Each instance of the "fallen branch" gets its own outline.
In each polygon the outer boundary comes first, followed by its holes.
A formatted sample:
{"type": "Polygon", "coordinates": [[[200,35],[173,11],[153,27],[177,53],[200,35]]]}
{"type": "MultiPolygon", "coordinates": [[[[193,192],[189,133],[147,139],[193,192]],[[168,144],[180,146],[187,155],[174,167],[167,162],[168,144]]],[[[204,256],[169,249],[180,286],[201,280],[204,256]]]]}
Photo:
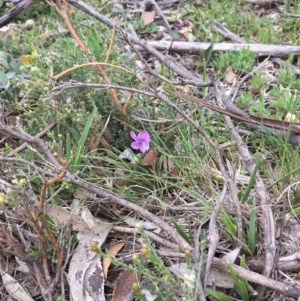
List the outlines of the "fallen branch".
{"type": "Polygon", "coordinates": [[[288,138],[290,143],[294,145],[299,145],[300,141],[300,123],[296,123],[285,121],[276,120],[274,119],[262,118],[247,114],[247,113],[235,106],[231,106],[230,109],[224,109],[220,107],[211,104],[206,101],[192,96],[184,93],[178,92],[179,93],[174,93],[182,99],[186,99],[189,100],[214,111],[230,117],[234,119],[239,120],[243,122],[248,125],[251,124],[250,128],[260,129],[268,132],[268,127],[271,133],[277,135],[281,137],[288,138]]]}
{"type": "MultiPolygon", "coordinates": [[[[276,249],[275,236],[275,228],[273,212],[271,206],[271,198],[267,190],[263,180],[258,172],[255,179],[254,186],[259,204],[261,207],[263,215],[263,226],[265,254],[264,253],[265,261],[263,272],[264,276],[270,277],[275,260],[276,249]]],[[[244,142],[234,126],[232,120],[226,115],[224,115],[224,119],[228,129],[237,147],[239,153],[244,162],[246,168],[249,174],[252,175],[255,169],[255,159],[251,155],[246,143],[244,142]]],[[[216,98],[218,102],[219,106],[223,106],[226,102],[226,97],[224,92],[221,86],[216,78],[214,80],[214,85],[216,92],[216,98]]],[[[266,285],[260,286],[259,295],[259,301],[264,294],[266,285]]]]}
{"type": "Polygon", "coordinates": [[[22,1],[17,2],[17,4],[5,14],[1,17],[0,18],[0,27],[4,26],[8,24],[16,18],[21,14],[27,10],[32,3],[32,1],[30,0],[20,0],[22,1]]]}
{"type": "Polygon", "coordinates": [[[144,50],[155,57],[159,61],[167,66],[171,70],[181,78],[182,83],[185,83],[197,86],[210,86],[212,82],[203,82],[199,75],[193,73],[180,64],[176,62],[176,60],[164,55],[157,50],[148,43],[131,34],[122,28],[122,26],[96,11],[93,7],[84,2],[80,0],[69,0],[68,3],[73,6],[94,17],[101,22],[107,25],[112,28],[115,28],[120,37],[126,40],[131,44],[139,46],[139,48],[144,50]]]}
{"type": "MultiPolygon", "coordinates": [[[[247,40],[241,37],[227,29],[226,27],[217,21],[212,19],[211,24],[214,29],[225,37],[230,39],[234,42],[243,44],[247,43],[247,40]]],[[[275,57],[271,60],[282,67],[283,66],[288,63],[278,58],[275,57]]],[[[300,68],[289,63],[288,64],[292,69],[295,73],[296,75],[300,75],[300,68]]],[[[257,71],[257,66],[256,68],[246,75],[247,79],[255,72],[257,71]]],[[[238,90],[239,92],[240,87],[234,90],[237,95],[238,90]]],[[[243,84],[241,83],[244,79],[239,82],[239,85],[243,84]]]]}
{"type": "Polygon", "coordinates": [[[264,6],[268,6],[275,5],[277,3],[284,3],[284,1],[282,0],[246,0],[246,2],[253,5],[264,6]]]}
{"type": "Polygon", "coordinates": [[[296,299],[300,296],[300,287],[292,284],[283,283],[279,281],[274,280],[262,275],[248,270],[239,266],[229,263],[222,259],[214,258],[213,263],[213,267],[220,269],[224,271],[228,271],[228,264],[230,264],[232,268],[238,276],[249,281],[250,282],[258,284],[271,289],[275,291],[279,292],[284,295],[296,299]]]}
{"type": "MultiPolygon", "coordinates": [[[[292,259],[288,261],[282,261],[283,256],[281,259],[280,257],[277,263],[275,267],[274,265],[274,270],[277,270],[285,272],[299,272],[300,270],[300,263],[298,259],[292,259]]],[[[264,258],[253,258],[248,261],[247,260],[247,265],[251,271],[260,272],[263,270],[264,266],[264,258]]]]}
{"type": "Polygon", "coordinates": [[[282,57],[292,55],[300,55],[300,46],[288,45],[254,44],[250,44],[246,43],[242,44],[232,43],[218,43],[196,42],[169,41],[147,41],[147,45],[151,46],[158,50],[165,50],[178,52],[182,52],[197,53],[206,51],[213,43],[212,52],[240,51],[245,48],[247,48],[252,52],[254,52],[260,56],[278,56],[282,57]]]}

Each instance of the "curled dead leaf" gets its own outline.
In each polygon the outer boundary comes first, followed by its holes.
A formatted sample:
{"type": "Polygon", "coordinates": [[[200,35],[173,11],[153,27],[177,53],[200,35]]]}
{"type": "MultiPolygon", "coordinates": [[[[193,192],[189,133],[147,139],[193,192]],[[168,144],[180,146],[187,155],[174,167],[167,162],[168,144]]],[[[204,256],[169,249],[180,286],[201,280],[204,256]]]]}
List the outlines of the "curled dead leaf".
{"type": "Polygon", "coordinates": [[[236,79],[236,75],[232,69],[231,67],[228,67],[226,71],[227,72],[225,76],[225,82],[226,82],[230,84],[234,83],[236,79]]]}
{"type": "Polygon", "coordinates": [[[136,274],[132,271],[122,271],[119,275],[116,281],[114,288],[113,294],[112,301],[124,301],[131,300],[131,298],[133,291],[133,286],[137,279],[137,278],[136,274]]]}
{"type": "Polygon", "coordinates": [[[151,24],[154,21],[155,17],[155,11],[145,11],[143,14],[143,21],[145,25],[151,24]]]}
{"type": "Polygon", "coordinates": [[[143,166],[149,166],[153,165],[153,164],[156,160],[158,158],[158,154],[157,151],[153,150],[150,150],[145,156],[142,161],[141,164],[143,166]]]}
{"type": "MultiPolygon", "coordinates": [[[[120,250],[124,247],[125,243],[126,242],[118,242],[118,243],[111,245],[108,250],[108,254],[112,256],[114,256],[118,254],[120,250]]],[[[105,257],[102,262],[104,278],[107,279],[108,270],[111,264],[111,259],[107,257],[105,257]]]]}

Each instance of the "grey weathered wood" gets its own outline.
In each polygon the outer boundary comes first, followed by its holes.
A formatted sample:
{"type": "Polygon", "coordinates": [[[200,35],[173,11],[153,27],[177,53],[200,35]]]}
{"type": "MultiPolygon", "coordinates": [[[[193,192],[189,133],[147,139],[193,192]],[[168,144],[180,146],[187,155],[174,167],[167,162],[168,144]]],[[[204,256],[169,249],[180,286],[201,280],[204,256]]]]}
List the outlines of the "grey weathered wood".
{"type": "Polygon", "coordinates": [[[11,9],[4,15],[0,17],[0,27],[4,26],[8,24],[21,14],[28,9],[28,8],[32,3],[32,1],[30,0],[19,0],[21,1],[14,2],[14,7],[11,9]]]}
{"type": "Polygon", "coordinates": [[[197,53],[202,52],[206,50],[213,44],[213,49],[212,51],[216,52],[235,51],[239,51],[245,48],[249,48],[249,50],[256,53],[261,56],[287,56],[292,54],[300,56],[300,46],[288,45],[279,45],[257,44],[252,44],[244,43],[246,44],[234,43],[215,43],[199,42],[165,41],[147,41],[147,44],[159,50],[166,50],[180,52],[186,52],[197,53]]]}

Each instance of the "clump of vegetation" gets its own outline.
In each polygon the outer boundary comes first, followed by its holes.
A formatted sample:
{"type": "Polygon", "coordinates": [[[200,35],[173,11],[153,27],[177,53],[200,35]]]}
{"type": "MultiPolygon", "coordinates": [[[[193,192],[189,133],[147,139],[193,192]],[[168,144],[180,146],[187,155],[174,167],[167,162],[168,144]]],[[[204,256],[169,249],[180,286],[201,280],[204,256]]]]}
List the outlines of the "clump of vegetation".
{"type": "Polygon", "coordinates": [[[294,17],[300,8],[296,3],[256,10],[251,4],[231,0],[175,4],[170,8],[145,7],[128,3],[120,13],[120,20],[113,21],[101,14],[110,15],[110,4],[97,2],[77,10],[66,1],[56,2],[50,0],[30,7],[0,39],[0,237],[1,249],[0,266],[3,286],[0,292],[3,299],[9,296],[21,300],[32,300],[41,297],[45,300],[122,300],[129,295],[137,300],[162,300],[249,300],[256,296],[266,296],[266,299],[294,297],[300,289],[296,282],[291,284],[282,277],[271,279],[273,269],[285,269],[277,259],[275,239],[281,242],[280,257],[297,251],[294,220],[299,214],[299,148],[298,57],[286,54],[286,60],[265,58],[246,47],[239,51],[215,52],[213,43],[230,43],[228,36],[214,29],[211,22],[215,19],[248,43],[271,44],[298,43],[299,18],[294,17]],[[159,53],[139,37],[158,40],[165,36],[176,40],[209,42],[210,47],[201,53],[175,55],[170,44],[167,56],[163,51],[159,53]],[[33,26],[27,28],[22,24],[29,18],[34,19],[33,26]],[[22,277],[28,278],[28,283],[21,284],[22,277]],[[8,284],[9,280],[15,283],[13,290],[8,284]],[[283,282],[288,289],[281,289],[283,282]]]}

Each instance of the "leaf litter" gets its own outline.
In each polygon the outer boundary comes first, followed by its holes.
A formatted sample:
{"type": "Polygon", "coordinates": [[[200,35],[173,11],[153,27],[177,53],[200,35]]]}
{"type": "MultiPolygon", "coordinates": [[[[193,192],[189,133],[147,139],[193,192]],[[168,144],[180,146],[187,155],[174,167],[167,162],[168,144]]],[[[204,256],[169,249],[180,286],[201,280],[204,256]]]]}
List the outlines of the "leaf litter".
{"type": "MultiPolygon", "coordinates": [[[[201,220],[201,216],[207,214],[212,220],[212,216],[210,211],[212,207],[217,208],[218,204],[215,204],[220,196],[221,192],[219,186],[223,183],[234,182],[236,188],[240,185],[246,185],[249,181],[251,173],[245,171],[243,165],[249,161],[238,160],[237,165],[231,165],[228,160],[237,160],[233,154],[235,145],[239,146],[238,139],[233,143],[228,144],[224,147],[223,152],[226,159],[225,173],[220,169],[221,164],[212,161],[207,170],[205,167],[203,173],[210,172],[207,176],[210,180],[196,187],[193,182],[188,177],[181,180],[185,183],[178,190],[178,187],[170,188],[161,188],[162,194],[155,195],[147,194],[147,184],[152,181],[149,179],[158,172],[160,177],[166,177],[171,182],[170,178],[177,179],[183,176],[176,168],[176,157],[166,156],[161,152],[151,149],[142,160],[136,159],[130,164],[127,164],[127,168],[123,176],[129,178],[133,171],[137,168],[144,178],[130,179],[136,181],[137,185],[127,185],[132,189],[146,188],[144,191],[147,203],[143,205],[146,209],[163,218],[170,223],[175,213],[179,232],[180,227],[184,228],[186,233],[190,231],[190,240],[194,238],[193,231],[198,227],[201,220]],[[207,201],[206,207],[201,208],[199,213],[189,211],[189,205],[195,206],[199,205],[199,198],[203,201],[207,201]],[[176,212],[177,207],[185,207],[186,211],[176,212]],[[193,189],[193,194],[189,191],[193,189]]],[[[104,289],[106,275],[110,264],[104,264],[99,255],[94,252],[93,249],[102,248],[110,240],[123,237],[116,233],[112,232],[113,226],[110,222],[104,222],[95,217],[98,211],[92,212],[86,207],[81,208],[81,213],[77,212],[73,209],[67,209],[52,204],[47,207],[47,214],[51,219],[57,228],[64,228],[69,227],[77,232],[77,244],[71,256],[68,268],[68,281],[72,300],[106,300],[104,289]]],[[[283,71],[278,68],[277,62],[269,60],[269,67],[261,70],[262,74],[267,76],[268,78],[262,86],[258,88],[253,84],[254,88],[249,86],[249,80],[253,79],[254,75],[245,79],[243,89],[240,83],[244,80],[242,72],[233,64],[226,69],[224,74],[224,78],[219,74],[224,82],[221,86],[214,80],[214,88],[209,88],[214,95],[218,89],[222,90],[222,85],[228,88],[227,92],[221,91],[219,97],[221,101],[218,105],[222,109],[222,93],[232,97],[233,103],[236,100],[241,101],[240,97],[246,92],[250,92],[254,99],[256,106],[253,111],[255,115],[263,112],[259,105],[263,104],[268,110],[272,105],[274,97],[270,91],[270,81],[272,86],[278,85],[277,79],[283,71]]],[[[142,15],[144,25],[151,26],[157,23],[162,30],[163,34],[158,32],[153,34],[154,39],[161,39],[162,35],[167,40],[172,40],[173,35],[168,35],[167,26],[160,14],[171,15],[172,10],[178,3],[174,1],[158,1],[161,11],[152,10],[150,15],[147,15],[141,6],[133,1],[127,4],[127,16],[134,15],[135,11],[130,11],[130,7],[137,9],[142,15]]],[[[206,239],[202,237],[201,243],[206,244],[206,253],[210,254],[208,258],[211,261],[216,256],[227,262],[226,256],[232,253],[231,249],[242,242],[242,236],[238,241],[233,236],[233,241],[229,238],[232,234],[229,230],[229,225],[220,225],[220,219],[217,223],[213,223],[214,231],[217,230],[221,232],[221,238],[217,245],[209,244],[206,239]],[[220,253],[225,253],[224,257],[220,256],[220,253]]],[[[283,254],[288,254],[291,244],[293,244],[293,250],[297,255],[297,222],[293,223],[289,220],[283,223],[281,227],[277,227],[279,232],[276,237],[281,243],[284,248],[281,250],[283,254]]],[[[194,57],[190,60],[187,55],[183,53],[182,58],[173,54],[171,61],[167,60],[150,59],[143,53],[144,57],[140,55],[146,70],[150,67],[155,74],[168,62],[168,66],[172,66],[172,59],[177,60],[185,66],[189,66],[195,73],[198,57],[194,57]]],[[[126,296],[131,294],[134,283],[135,274],[127,271],[122,271],[116,279],[115,288],[113,295],[113,300],[127,300],[126,296]],[[128,277],[127,292],[124,292],[122,286],[123,282],[122,277],[128,277]],[[115,297],[118,295],[117,290],[123,292],[119,297],[115,297]]],[[[223,270],[224,276],[217,276],[220,271],[220,265],[216,269],[216,262],[211,262],[208,264],[213,266],[209,273],[210,267],[206,269],[207,274],[203,277],[208,277],[207,284],[214,287],[217,282],[221,288],[232,288],[233,284],[237,284],[233,282],[234,277],[229,277],[228,271],[223,270]],[[229,278],[229,284],[222,284],[222,278],[229,278]],[[209,280],[212,276],[214,280],[209,280]]],[[[186,18],[182,13],[173,22],[174,26],[181,25],[176,35],[176,39],[184,39],[190,41],[197,39],[194,28],[194,23],[187,20],[181,21],[181,17],[186,18]]],[[[222,208],[231,214],[233,218],[240,218],[247,219],[250,214],[249,204],[238,204],[230,198],[226,198],[222,208]]],[[[123,229],[126,239],[131,239],[135,232],[136,222],[131,223],[125,216],[132,213],[130,209],[125,209],[120,206],[113,205],[111,208],[125,225],[123,229]]],[[[263,206],[269,206],[269,204],[261,203],[262,208],[257,207],[258,223],[259,229],[262,236],[271,234],[272,239],[276,238],[274,232],[268,232],[272,226],[274,227],[273,221],[268,218],[268,213],[263,206]],[[267,222],[273,223],[271,226],[266,224],[267,222]]],[[[265,281],[271,279],[270,268],[262,259],[264,252],[263,243],[269,247],[271,242],[263,241],[258,242],[257,260],[256,264],[261,266],[261,270],[264,269],[265,281]]],[[[280,22],[277,8],[269,4],[265,6],[259,6],[259,11],[255,12],[261,16],[265,15],[276,23],[280,22]]],[[[298,126],[298,119],[294,113],[285,108],[286,114],[294,117],[287,120],[288,123],[281,122],[275,115],[276,122],[272,119],[273,124],[279,125],[279,131],[286,125],[290,129],[294,122],[298,126]]],[[[172,254],[170,251],[168,255],[164,257],[168,262],[166,265],[172,269],[183,264],[186,268],[188,263],[176,263],[180,257],[187,259],[188,255],[181,257],[182,253],[178,252],[177,258],[172,259],[172,254]]],[[[295,257],[291,257],[287,256],[279,258],[271,257],[275,254],[270,252],[267,256],[272,259],[271,263],[275,266],[284,260],[295,260],[295,257]]],[[[290,209],[284,201],[279,202],[280,198],[274,189],[271,194],[272,199],[278,197],[278,202],[283,204],[283,211],[280,213],[278,208],[273,209],[281,214],[290,209]]],[[[152,107],[146,105],[146,109],[142,112],[144,120],[143,126],[149,125],[147,111],[152,111],[152,107]]],[[[194,270],[192,269],[188,272],[182,272],[181,267],[179,270],[179,279],[192,277],[194,270]]],[[[264,285],[258,281],[258,293],[263,297],[264,291],[264,287],[270,287],[266,281],[264,285]]],[[[184,114],[180,116],[184,118],[192,116],[192,110],[183,107],[184,114]]],[[[250,190],[250,197],[257,197],[255,189],[263,189],[264,185],[260,186],[256,183],[256,188],[250,190]]],[[[191,171],[191,177],[199,177],[201,180],[201,170],[191,171]]],[[[84,190],[93,201],[98,198],[96,195],[92,194],[93,190],[84,190]]],[[[139,222],[145,230],[153,232],[152,228],[146,229],[146,223],[152,222],[152,220],[139,222]]],[[[193,78],[192,73],[187,73],[187,79],[194,80],[199,83],[199,77],[193,78]]],[[[296,88],[288,88],[290,93],[291,97],[298,96],[295,94],[296,88]]],[[[139,141],[140,144],[135,146],[143,153],[147,151],[139,141]]],[[[297,291],[291,289],[289,295],[283,298],[287,298],[295,296],[297,291]]],[[[195,91],[186,85],[185,88],[185,95],[195,91]]],[[[164,125],[157,129],[162,132],[168,132],[168,127],[164,125]]],[[[153,96],[159,91],[168,92],[164,87],[158,87],[153,96]]],[[[209,65],[211,56],[208,52],[205,58],[209,65]]],[[[270,196],[267,192],[265,195],[261,195],[261,200],[264,200],[270,196]]],[[[233,127],[227,122],[227,128],[223,135],[228,134],[227,130],[233,127]]],[[[142,34],[147,31],[147,27],[137,32],[138,34],[142,34]]],[[[5,287],[10,296],[14,296],[9,287],[5,287]]],[[[280,113],[281,106],[275,108],[275,114],[280,113]]],[[[271,172],[275,171],[275,166],[271,164],[269,167],[271,172]]],[[[297,287],[297,277],[292,276],[294,283],[297,287]]],[[[283,294],[278,281],[277,285],[279,293],[283,294]]],[[[256,33],[252,32],[252,39],[257,40],[256,33]]],[[[239,255],[235,255],[234,259],[229,262],[233,264],[239,255]]],[[[272,185],[265,177],[262,178],[267,184],[272,185]]],[[[252,106],[246,103],[245,106],[246,110],[252,106]]],[[[126,185],[121,182],[120,186],[126,189],[126,185]]],[[[298,140],[290,139],[297,145],[298,140]]],[[[229,192],[234,196],[234,188],[229,192]]],[[[137,239],[136,245],[141,247],[140,243],[137,239]]],[[[233,35],[225,37],[230,37],[235,43],[233,35]]],[[[276,136],[278,132],[269,131],[276,136]]],[[[8,179],[6,174],[5,181],[12,182],[8,179]]],[[[172,70],[176,73],[178,69],[177,67],[172,70]]],[[[190,164],[193,165],[193,162],[186,162],[186,165],[190,164]]],[[[284,284],[284,276],[280,279],[284,284]]],[[[179,160],[183,161],[182,157],[178,156],[179,160]]],[[[263,119],[259,117],[259,124],[263,119]]],[[[246,36],[242,38],[247,42],[246,36]]],[[[233,130],[230,135],[235,135],[233,130]]],[[[138,139],[138,134],[133,137],[138,139]]],[[[157,250],[160,250],[159,245],[157,245],[157,250]]],[[[232,293],[235,298],[237,293],[232,293]]],[[[227,29],[226,34],[231,33],[227,29]]],[[[167,49],[171,49],[170,43],[167,49]]],[[[255,181],[260,182],[259,177],[255,181]]],[[[210,230],[207,234],[213,234],[210,230]]],[[[166,239],[169,237],[165,236],[162,238],[166,239]]],[[[189,283],[195,281],[190,279],[189,283]]],[[[212,46],[212,53],[215,51],[212,46]]],[[[182,99],[186,100],[183,94],[182,99]]],[[[294,210],[293,205],[289,206],[294,210]]],[[[146,49],[146,45],[141,45],[146,49]]],[[[188,106],[192,106],[189,101],[188,106]]],[[[1,131],[6,127],[1,127],[1,131]]],[[[114,182],[110,187],[114,187],[114,182]]],[[[291,197],[286,197],[290,201],[291,197]]],[[[106,199],[106,204],[110,203],[106,199]]],[[[122,258],[122,253],[118,255],[122,258]]],[[[191,287],[195,290],[195,285],[191,287]]],[[[201,298],[206,298],[202,294],[201,298]]],[[[285,64],[289,65],[288,60],[285,64]]],[[[180,146],[184,149],[185,145],[180,146]]],[[[248,166],[250,171],[252,167],[248,166]]],[[[163,96],[160,101],[164,100],[163,96]]],[[[5,197],[8,198],[7,192],[5,197]]],[[[194,251],[198,252],[199,248],[194,251]]],[[[175,135],[179,135],[178,131],[175,135]]],[[[244,156],[248,154],[242,153],[244,156]]],[[[184,280],[182,284],[184,287],[184,280]]],[[[115,255],[120,251],[118,250],[115,255]]]]}

